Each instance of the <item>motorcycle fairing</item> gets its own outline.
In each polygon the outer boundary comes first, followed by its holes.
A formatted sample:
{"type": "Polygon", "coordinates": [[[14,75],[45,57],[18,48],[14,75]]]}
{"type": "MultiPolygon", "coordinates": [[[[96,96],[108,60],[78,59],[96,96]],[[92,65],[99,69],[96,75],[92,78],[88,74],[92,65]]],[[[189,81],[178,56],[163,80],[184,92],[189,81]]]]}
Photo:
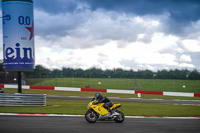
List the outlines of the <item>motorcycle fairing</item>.
{"type": "Polygon", "coordinates": [[[103,106],[104,103],[98,103],[100,104],[92,105],[91,108],[93,108],[94,111],[102,115],[104,115],[108,114],[107,108],[106,110],[103,106]]]}
{"type": "Polygon", "coordinates": [[[110,108],[111,110],[117,108],[121,106],[121,104],[112,104],[114,105],[110,108]]]}

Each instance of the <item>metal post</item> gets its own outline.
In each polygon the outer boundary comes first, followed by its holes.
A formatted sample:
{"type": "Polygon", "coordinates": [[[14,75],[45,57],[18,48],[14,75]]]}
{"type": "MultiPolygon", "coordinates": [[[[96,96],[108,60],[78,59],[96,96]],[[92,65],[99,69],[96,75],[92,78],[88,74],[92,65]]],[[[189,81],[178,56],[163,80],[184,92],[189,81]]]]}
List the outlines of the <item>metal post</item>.
{"type": "Polygon", "coordinates": [[[91,74],[90,76],[90,88],[91,86],[91,74]]]}
{"type": "Polygon", "coordinates": [[[156,74],[154,72],[153,77],[153,89],[155,92],[155,78],[156,74]]]}
{"type": "Polygon", "coordinates": [[[22,93],[22,85],[21,82],[22,84],[21,71],[18,71],[18,93],[22,93]]]}
{"type": "Polygon", "coordinates": [[[134,86],[135,90],[137,90],[137,83],[135,82],[137,82],[135,77],[134,86]]]}
{"type": "Polygon", "coordinates": [[[57,74],[55,77],[56,77],[55,81],[56,79],[56,85],[54,86],[57,86],[57,74]]]}
{"type": "Polygon", "coordinates": [[[72,81],[72,87],[74,87],[74,76],[73,74],[72,81]]]}

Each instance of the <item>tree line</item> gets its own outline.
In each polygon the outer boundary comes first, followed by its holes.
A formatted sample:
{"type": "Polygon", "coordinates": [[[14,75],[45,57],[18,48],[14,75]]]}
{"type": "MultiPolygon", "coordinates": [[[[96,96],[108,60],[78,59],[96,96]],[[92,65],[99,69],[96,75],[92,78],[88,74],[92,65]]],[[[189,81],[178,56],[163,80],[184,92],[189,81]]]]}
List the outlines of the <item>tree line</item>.
{"type": "Polygon", "coordinates": [[[149,79],[189,79],[193,80],[200,79],[200,72],[195,69],[193,70],[182,69],[182,70],[177,69],[171,70],[159,70],[155,72],[154,72],[150,70],[140,70],[136,71],[130,70],[124,70],[120,68],[115,68],[111,70],[110,69],[104,70],[97,68],[92,68],[85,70],[79,68],[77,69],[63,67],[62,69],[55,69],[51,70],[42,66],[43,65],[37,65],[34,71],[30,72],[25,72],[27,78],[42,78],[46,77],[51,78],[73,77],[90,78],[130,78],[149,79]]]}
{"type": "MultiPolygon", "coordinates": [[[[76,69],[63,67],[62,69],[55,69],[51,70],[41,65],[36,65],[34,71],[32,71],[24,72],[26,76],[26,78],[55,78],[70,77],[93,78],[130,78],[149,79],[188,79],[195,80],[200,79],[200,72],[195,69],[193,70],[184,69],[180,70],[179,69],[169,70],[165,70],[165,69],[154,72],[150,70],[140,70],[136,71],[132,70],[124,70],[120,68],[115,68],[111,70],[110,69],[104,70],[103,70],[99,68],[92,68],[85,70],[84,70],[80,68],[76,69]]],[[[0,71],[4,71],[3,67],[3,63],[0,59],[0,71]]]]}

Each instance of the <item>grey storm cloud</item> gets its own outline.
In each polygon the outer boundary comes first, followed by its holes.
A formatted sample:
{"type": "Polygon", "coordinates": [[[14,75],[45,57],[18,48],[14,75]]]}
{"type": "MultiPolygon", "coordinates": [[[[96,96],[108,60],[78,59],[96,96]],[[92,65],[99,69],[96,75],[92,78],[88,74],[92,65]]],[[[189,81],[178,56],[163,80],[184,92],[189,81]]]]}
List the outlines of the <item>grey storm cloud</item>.
{"type": "Polygon", "coordinates": [[[155,14],[161,14],[165,12],[169,12],[174,20],[181,22],[195,21],[199,19],[200,17],[200,13],[199,15],[200,9],[200,1],[198,0],[99,0],[86,0],[91,6],[92,9],[95,10],[99,8],[103,8],[107,10],[112,10],[124,12],[133,13],[140,15],[155,14]]]}
{"type": "Polygon", "coordinates": [[[164,32],[167,34],[174,34],[180,36],[187,36],[187,33],[184,32],[184,27],[186,27],[192,23],[190,22],[194,22],[199,20],[200,18],[200,13],[199,15],[200,9],[200,1],[198,0],[122,0],[100,0],[102,1],[94,0],[88,0],[88,2],[93,10],[95,10],[99,8],[102,8],[108,10],[113,10],[130,14],[135,14],[140,16],[153,15],[160,15],[166,13],[168,13],[170,17],[169,16],[170,19],[165,22],[164,32]]]}
{"type": "Polygon", "coordinates": [[[56,14],[66,12],[74,12],[75,8],[76,10],[77,5],[76,0],[33,0],[34,2],[34,7],[40,10],[42,10],[52,14],[56,14]]]}
{"type": "MultiPolygon", "coordinates": [[[[120,13],[130,14],[139,15],[137,16],[158,15],[167,14],[169,15],[169,19],[165,21],[165,26],[163,29],[166,34],[174,34],[180,36],[187,36],[187,33],[184,32],[184,27],[186,27],[192,23],[198,21],[200,18],[200,1],[198,0],[55,0],[34,0],[34,4],[36,9],[44,11],[49,13],[53,15],[58,14],[69,13],[76,16],[77,12],[83,10],[88,9],[91,11],[95,11],[101,9],[105,11],[112,11],[120,13]],[[83,4],[88,5],[81,9],[82,10],[80,10],[76,8],[80,5],[85,5],[83,4]]],[[[82,23],[79,21],[85,19],[81,18],[80,17],[78,21],[78,18],[74,18],[77,21],[70,23],[66,23],[66,26],[64,28],[69,29],[78,27],[82,23]]],[[[60,27],[60,29],[57,27],[59,31],[63,27],[60,27]]],[[[82,21],[83,24],[86,21],[82,21]]]]}
{"type": "Polygon", "coordinates": [[[200,13],[200,1],[198,0],[55,0],[34,0],[34,5],[35,3],[36,8],[44,10],[53,14],[64,12],[74,12],[74,10],[76,10],[78,2],[79,3],[83,3],[88,4],[90,9],[93,10],[101,9],[119,11],[117,12],[133,13],[139,15],[143,15],[156,14],[154,15],[162,14],[166,12],[170,12],[171,18],[175,21],[182,23],[188,22],[195,21],[199,20],[200,16],[199,11],[200,13]],[[47,6],[44,5],[49,5],[47,6]]]}

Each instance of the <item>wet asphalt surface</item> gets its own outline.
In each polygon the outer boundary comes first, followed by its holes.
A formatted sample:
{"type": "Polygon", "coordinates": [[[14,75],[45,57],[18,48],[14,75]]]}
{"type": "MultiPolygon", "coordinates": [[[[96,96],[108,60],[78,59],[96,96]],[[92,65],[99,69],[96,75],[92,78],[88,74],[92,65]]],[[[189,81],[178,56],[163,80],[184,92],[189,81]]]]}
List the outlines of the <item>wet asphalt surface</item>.
{"type": "Polygon", "coordinates": [[[122,123],[117,123],[113,121],[99,121],[93,124],[87,122],[84,118],[85,117],[65,117],[53,116],[49,117],[45,116],[0,116],[0,132],[3,133],[113,133],[111,132],[118,133],[173,133],[199,133],[200,131],[200,119],[176,119],[154,118],[142,118],[144,119],[136,118],[126,118],[124,122],[122,123]]]}

